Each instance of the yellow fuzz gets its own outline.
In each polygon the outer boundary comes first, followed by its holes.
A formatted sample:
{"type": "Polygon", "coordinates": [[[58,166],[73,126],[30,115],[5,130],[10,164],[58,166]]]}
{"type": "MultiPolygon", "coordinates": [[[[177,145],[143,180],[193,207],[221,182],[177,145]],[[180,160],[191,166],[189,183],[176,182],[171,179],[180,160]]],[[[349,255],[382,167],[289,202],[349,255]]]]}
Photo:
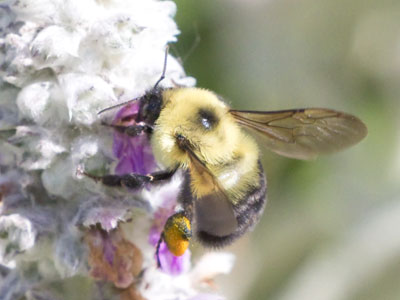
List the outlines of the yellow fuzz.
{"type": "Polygon", "coordinates": [[[173,255],[178,256],[183,255],[189,246],[189,242],[190,238],[185,237],[184,231],[191,231],[191,225],[189,220],[185,217],[177,214],[171,217],[167,222],[164,229],[164,239],[166,243],[168,248],[173,255]]]}
{"type": "MultiPolygon", "coordinates": [[[[224,163],[225,164],[214,165],[206,164],[208,169],[212,172],[223,189],[228,195],[231,201],[235,204],[245,196],[250,187],[258,186],[258,161],[259,153],[257,145],[251,137],[242,134],[241,141],[233,151],[233,159],[224,163]]],[[[216,191],[208,182],[204,181],[204,175],[195,172],[191,170],[191,188],[193,193],[199,198],[214,192],[216,191]]]]}

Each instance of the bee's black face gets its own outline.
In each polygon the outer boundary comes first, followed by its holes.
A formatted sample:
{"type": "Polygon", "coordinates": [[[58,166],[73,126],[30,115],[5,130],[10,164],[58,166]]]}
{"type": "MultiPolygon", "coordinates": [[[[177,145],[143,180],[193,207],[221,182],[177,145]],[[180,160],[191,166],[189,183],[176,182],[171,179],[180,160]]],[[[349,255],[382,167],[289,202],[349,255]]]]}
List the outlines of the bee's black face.
{"type": "Polygon", "coordinates": [[[152,90],[148,92],[145,96],[140,99],[141,103],[140,104],[140,108],[138,121],[142,121],[148,124],[152,125],[156,121],[159,116],[161,110],[162,102],[162,90],[160,89],[155,89],[157,90],[152,90]]]}

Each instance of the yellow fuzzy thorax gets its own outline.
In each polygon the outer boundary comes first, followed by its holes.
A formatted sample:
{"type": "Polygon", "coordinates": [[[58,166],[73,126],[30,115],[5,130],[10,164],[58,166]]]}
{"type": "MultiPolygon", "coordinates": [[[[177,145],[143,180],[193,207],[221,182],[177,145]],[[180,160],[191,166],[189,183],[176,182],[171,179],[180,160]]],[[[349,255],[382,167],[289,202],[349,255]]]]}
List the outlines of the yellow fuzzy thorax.
{"type": "Polygon", "coordinates": [[[198,198],[214,192],[213,187],[190,168],[190,160],[188,154],[178,147],[176,138],[177,134],[184,136],[194,146],[193,151],[199,159],[203,162],[233,199],[240,199],[249,185],[258,185],[252,181],[259,176],[254,176],[258,170],[257,163],[259,154],[257,146],[253,139],[245,134],[229,112],[229,107],[212,92],[204,89],[196,88],[180,88],[163,91],[163,105],[159,117],[156,122],[152,138],[152,149],[157,160],[167,168],[173,168],[177,166],[191,169],[191,180],[192,191],[198,198]],[[205,130],[199,118],[199,110],[209,110],[218,118],[218,124],[211,130],[205,130]]]}

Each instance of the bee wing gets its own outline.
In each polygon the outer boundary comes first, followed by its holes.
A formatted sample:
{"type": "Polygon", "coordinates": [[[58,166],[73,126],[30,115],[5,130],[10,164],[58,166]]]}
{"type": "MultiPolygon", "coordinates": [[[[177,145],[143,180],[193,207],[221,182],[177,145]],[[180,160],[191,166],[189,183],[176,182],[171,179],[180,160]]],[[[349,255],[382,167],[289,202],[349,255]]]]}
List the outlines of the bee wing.
{"type": "Polygon", "coordinates": [[[340,150],[355,144],[364,138],[367,133],[367,129],[364,123],[356,117],[349,114],[328,109],[314,108],[304,109],[260,112],[258,111],[250,111],[230,110],[231,114],[239,124],[257,133],[262,135],[262,142],[266,144],[267,148],[281,155],[293,158],[302,159],[310,159],[314,158],[318,155],[332,152],[340,150]]]}
{"type": "Polygon", "coordinates": [[[232,204],[229,199],[225,191],[218,181],[218,180],[201,160],[197,156],[194,152],[189,149],[187,149],[190,159],[190,168],[198,174],[199,174],[203,184],[211,187],[213,191],[209,194],[203,197],[196,199],[194,203],[197,229],[199,231],[203,231],[209,234],[221,237],[231,234],[237,229],[238,225],[232,204]]]}

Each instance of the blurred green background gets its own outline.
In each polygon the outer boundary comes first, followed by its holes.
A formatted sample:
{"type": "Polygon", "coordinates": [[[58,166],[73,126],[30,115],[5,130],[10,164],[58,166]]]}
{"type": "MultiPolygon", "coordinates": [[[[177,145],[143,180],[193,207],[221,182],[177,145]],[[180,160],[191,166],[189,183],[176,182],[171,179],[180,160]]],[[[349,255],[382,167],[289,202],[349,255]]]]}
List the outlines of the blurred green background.
{"type": "Polygon", "coordinates": [[[283,158],[266,151],[263,160],[268,179],[268,206],[260,223],[255,230],[227,249],[237,254],[236,266],[229,276],[219,278],[220,291],[230,299],[336,300],[341,299],[400,299],[400,133],[399,129],[400,97],[400,1],[377,0],[247,0],[199,1],[177,0],[177,21],[181,32],[174,54],[182,56],[186,72],[196,78],[199,86],[208,88],[223,96],[236,109],[270,110],[309,107],[327,107],[355,114],[367,124],[369,131],[367,138],[358,145],[343,152],[308,162],[283,158]],[[195,50],[190,50],[198,37],[200,41],[195,50]]]}

